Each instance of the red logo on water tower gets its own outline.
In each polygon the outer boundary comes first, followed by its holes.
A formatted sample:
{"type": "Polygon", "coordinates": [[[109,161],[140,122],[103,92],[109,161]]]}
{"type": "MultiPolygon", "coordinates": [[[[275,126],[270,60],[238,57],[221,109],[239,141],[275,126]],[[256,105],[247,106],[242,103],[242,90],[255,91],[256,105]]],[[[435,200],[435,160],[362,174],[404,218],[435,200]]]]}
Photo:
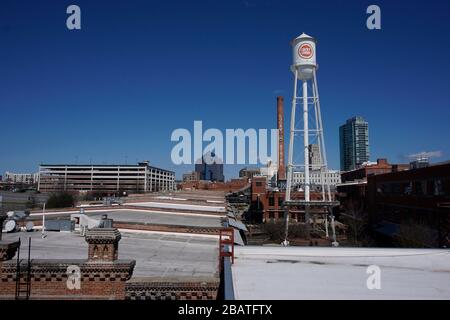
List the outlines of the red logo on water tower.
{"type": "Polygon", "coordinates": [[[298,53],[300,57],[304,59],[308,59],[312,57],[313,55],[313,49],[311,45],[307,43],[305,43],[299,46],[298,53]]]}

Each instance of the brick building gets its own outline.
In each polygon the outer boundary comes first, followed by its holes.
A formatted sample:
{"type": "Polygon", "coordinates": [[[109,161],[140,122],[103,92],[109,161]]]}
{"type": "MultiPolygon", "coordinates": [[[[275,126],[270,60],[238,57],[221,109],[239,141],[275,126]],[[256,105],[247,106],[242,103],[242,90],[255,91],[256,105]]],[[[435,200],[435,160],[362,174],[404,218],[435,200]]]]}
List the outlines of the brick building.
{"type": "Polygon", "coordinates": [[[376,163],[372,163],[370,162],[364,165],[357,169],[349,171],[343,172],[341,174],[341,179],[342,183],[350,181],[362,180],[366,179],[370,175],[380,174],[392,172],[405,170],[409,169],[409,164],[392,164],[388,163],[387,159],[377,159],[376,163]]]}
{"type": "Polygon", "coordinates": [[[195,182],[200,180],[200,173],[195,171],[191,171],[193,172],[184,173],[182,176],[182,181],[185,182],[195,182]]]}
{"type": "MultiPolygon", "coordinates": [[[[28,261],[26,254],[22,253],[19,262],[15,257],[20,246],[19,241],[11,241],[1,240],[0,232],[0,300],[11,299],[77,300],[183,300],[213,300],[217,298],[220,282],[219,277],[200,277],[196,276],[174,277],[167,276],[133,277],[136,261],[120,259],[118,253],[121,236],[117,229],[111,228],[94,228],[87,231],[85,238],[87,244],[87,259],[32,259],[28,261]],[[22,283],[20,292],[16,291],[18,280],[22,283]],[[75,285],[79,279],[79,286],[75,285]]],[[[6,217],[2,216],[0,220],[0,226],[6,217]]]]}
{"type": "Polygon", "coordinates": [[[118,243],[120,239],[120,233],[115,229],[94,229],[88,231],[86,239],[88,243],[88,256],[87,260],[79,259],[60,260],[54,259],[33,259],[28,266],[28,259],[21,259],[19,262],[12,260],[19,246],[19,242],[0,242],[0,299],[28,298],[26,292],[16,292],[17,280],[23,284],[29,283],[29,299],[109,299],[120,300],[125,299],[125,282],[131,278],[135,264],[135,260],[118,260],[118,243]],[[71,280],[80,282],[79,287],[67,285],[71,280]],[[29,278],[27,271],[29,266],[30,270],[29,278]],[[80,273],[71,273],[78,269],[80,273]]]}
{"type": "Polygon", "coordinates": [[[241,178],[246,177],[250,179],[254,177],[256,175],[260,175],[261,173],[261,172],[260,168],[250,168],[246,167],[239,170],[239,177],[241,178]]]}
{"type": "Polygon", "coordinates": [[[340,202],[340,210],[343,215],[349,214],[354,217],[357,216],[366,220],[368,211],[367,190],[367,178],[374,175],[400,171],[409,169],[409,165],[405,164],[392,164],[388,163],[387,159],[377,159],[377,163],[368,163],[357,169],[341,173],[341,183],[337,185],[337,197],[340,202]]]}
{"type": "MultiPolygon", "coordinates": [[[[255,222],[265,222],[273,220],[274,221],[279,220],[284,218],[284,209],[285,191],[274,188],[268,187],[267,182],[267,178],[262,176],[260,177],[255,176],[251,182],[251,210],[252,214],[251,219],[255,222]]],[[[300,222],[304,220],[304,210],[299,210],[293,207],[290,210],[290,219],[300,222]]],[[[311,200],[322,200],[322,192],[311,192],[310,196],[311,200]]],[[[291,195],[292,199],[304,199],[304,192],[293,192],[291,195]]]]}
{"type": "Polygon", "coordinates": [[[215,190],[220,191],[233,192],[241,189],[247,187],[249,183],[247,178],[241,178],[237,179],[232,179],[226,182],[215,182],[200,180],[202,181],[196,181],[184,182],[178,185],[177,188],[183,190],[215,190]]]}
{"type": "Polygon", "coordinates": [[[371,226],[381,238],[381,240],[393,241],[402,240],[398,237],[411,237],[416,239],[404,239],[406,240],[417,241],[417,246],[434,247],[449,246],[450,218],[450,163],[428,166],[427,167],[369,176],[367,184],[369,214],[371,226]],[[411,232],[408,234],[408,227],[411,232]]]}

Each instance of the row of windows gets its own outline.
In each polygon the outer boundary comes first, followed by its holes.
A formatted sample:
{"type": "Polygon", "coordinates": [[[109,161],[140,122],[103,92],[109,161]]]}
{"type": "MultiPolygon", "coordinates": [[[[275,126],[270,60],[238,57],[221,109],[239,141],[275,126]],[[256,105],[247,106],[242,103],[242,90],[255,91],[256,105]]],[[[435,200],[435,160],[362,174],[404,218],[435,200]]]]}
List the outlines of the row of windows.
{"type": "MultiPolygon", "coordinates": [[[[341,179],[324,179],[323,182],[326,183],[336,184],[341,182],[341,179]]],[[[321,179],[313,178],[314,179],[310,179],[310,183],[315,184],[321,184],[322,182],[322,180],[321,179]]],[[[294,179],[293,182],[296,183],[300,184],[304,184],[304,179],[294,179]]]]}
{"type": "Polygon", "coordinates": [[[420,180],[405,182],[400,182],[382,183],[377,186],[377,193],[381,194],[404,195],[420,195],[431,196],[450,195],[450,178],[444,179],[420,180]]]}
{"type": "MultiPolygon", "coordinates": [[[[268,214],[268,218],[271,219],[284,219],[285,215],[284,212],[278,212],[276,215],[275,212],[269,212],[268,214]]],[[[289,217],[290,217],[291,220],[296,220],[300,222],[304,220],[300,214],[296,213],[290,213],[289,217]]]]}
{"type": "MultiPolygon", "coordinates": [[[[269,206],[275,206],[275,201],[274,197],[269,197],[269,206]]],[[[284,203],[284,199],[280,197],[278,199],[278,205],[280,208],[283,204],[284,203]]]]}

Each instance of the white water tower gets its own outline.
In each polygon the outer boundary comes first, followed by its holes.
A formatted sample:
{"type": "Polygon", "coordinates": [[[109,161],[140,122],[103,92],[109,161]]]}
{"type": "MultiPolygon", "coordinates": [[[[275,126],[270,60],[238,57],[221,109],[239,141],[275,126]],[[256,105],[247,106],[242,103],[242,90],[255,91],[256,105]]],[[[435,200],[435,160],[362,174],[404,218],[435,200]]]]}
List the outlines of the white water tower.
{"type": "MultiPolygon", "coordinates": [[[[305,222],[308,224],[310,220],[310,213],[315,212],[327,211],[329,207],[336,205],[336,201],[332,201],[330,189],[330,179],[327,178],[328,170],[319,97],[316,74],[317,67],[316,56],[316,40],[312,37],[304,33],[291,41],[293,57],[293,62],[291,66],[291,70],[294,74],[294,92],[292,102],[288,159],[286,193],[285,201],[287,212],[285,213],[286,225],[286,235],[285,244],[287,244],[289,215],[289,206],[299,206],[304,208],[305,216],[305,222]],[[304,191],[304,199],[291,199],[291,192],[294,187],[299,188],[293,182],[293,171],[304,171],[304,184],[301,186],[304,191]],[[316,174],[319,173],[321,196],[315,195],[314,200],[311,200],[310,188],[311,189],[310,178],[311,170],[316,174]],[[317,144],[319,153],[319,161],[312,164],[309,163],[309,148],[310,144],[317,144]],[[297,156],[304,159],[297,162],[297,157],[295,157],[296,141],[300,137],[304,140],[296,143],[303,149],[302,152],[297,152],[297,156]],[[298,125],[296,118],[297,111],[301,111],[303,126],[295,127],[298,125]],[[298,85],[301,82],[301,94],[299,94],[298,85]]],[[[325,221],[327,218],[327,214],[325,214],[325,221]]]]}
{"type": "Polygon", "coordinates": [[[303,80],[308,80],[313,78],[314,71],[317,67],[316,60],[316,44],[315,39],[308,35],[303,32],[299,37],[295,38],[291,43],[293,51],[293,63],[291,67],[291,70],[294,74],[297,69],[298,73],[298,79],[303,80]]]}

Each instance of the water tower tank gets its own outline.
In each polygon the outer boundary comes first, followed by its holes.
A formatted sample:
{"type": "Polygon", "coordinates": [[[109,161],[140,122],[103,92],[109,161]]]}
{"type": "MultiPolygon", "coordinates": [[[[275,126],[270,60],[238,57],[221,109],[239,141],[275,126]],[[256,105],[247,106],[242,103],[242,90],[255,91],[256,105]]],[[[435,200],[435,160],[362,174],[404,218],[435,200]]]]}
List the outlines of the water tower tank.
{"type": "Polygon", "coordinates": [[[301,34],[301,35],[294,39],[291,43],[293,50],[293,63],[291,69],[294,73],[296,68],[298,71],[298,78],[302,80],[307,80],[312,78],[314,68],[316,68],[316,42],[314,38],[304,33],[301,34]]]}

